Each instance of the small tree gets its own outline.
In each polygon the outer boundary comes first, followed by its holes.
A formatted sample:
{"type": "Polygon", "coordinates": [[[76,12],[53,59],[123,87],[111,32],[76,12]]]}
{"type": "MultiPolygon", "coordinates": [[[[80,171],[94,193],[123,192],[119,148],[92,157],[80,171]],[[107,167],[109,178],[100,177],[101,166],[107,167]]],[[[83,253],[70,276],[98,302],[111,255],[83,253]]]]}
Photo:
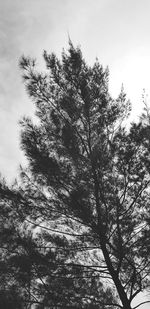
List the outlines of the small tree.
{"type": "Polygon", "coordinates": [[[2,199],[12,204],[22,223],[21,228],[25,232],[24,222],[28,225],[28,229],[33,231],[33,241],[31,247],[26,241],[26,250],[34,268],[37,290],[32,288],[32,292],[40,303],[38,308],[49,308],[53,306],[75,308],[115,308],[131,309],[133,299],[149,285],[149,241],[150,227],[149,223],[150,153],[150,125],[147,113],[136,123],[132,123],[129,129],[125,128],[126,121],[131,109],[130,102],[126,100],[126,96],[122,90],[117,100],[113,100],[108,91],[108,69],[104,70],[97,60],[91,68],[84,61],[80,48],[75,48],[70,41],[68,53],[63,51],[61,61],[53,54],[43,53],[47,69],[45,74],[39,74],[35,68],[35,61],[29,58],[22,57],[20,65],[24,72],[24,80],[29,96],[34,100],[36,107],[37,125],[28,118],[22,119],[21,146],[29,162],[28,169],[21,172],[22,183],[8,192],[7,188],[1,187],[2,199]]]}

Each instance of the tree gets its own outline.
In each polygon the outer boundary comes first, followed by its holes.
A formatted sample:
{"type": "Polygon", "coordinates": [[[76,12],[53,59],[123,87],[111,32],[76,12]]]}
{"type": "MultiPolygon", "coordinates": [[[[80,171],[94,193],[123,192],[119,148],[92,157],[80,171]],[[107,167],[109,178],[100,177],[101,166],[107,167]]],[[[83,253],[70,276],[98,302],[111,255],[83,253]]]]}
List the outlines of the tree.
{"type": "Polygon", "coordinates": [[[68,52],[63,51],[61,61],[53,54],[43,53],[46,64],[46,72],[42,74],[37,72],[34,59],[22,57],[20,65],[23,70],[23,76],[28,93],[35,103],[37,120],[36,124],[29,118],[22,118],[21,146],[28,160],[28,168],[21,171],[21,183],[12,188],[1,186],[1,197],[4,205],[9,205],[18,216],[21,223],[17,231],[22,240],[22,245],[31,263],[32,283],[30,289],[31,293],[36,299],[38,308],[64,307],[75,308],[116,308],[131,309],[133,299],[149,285],[149,244],[150,226],[149,222],[150,156],[150,125],[147,107],[138,123],[131,123],[130,128],[126,128],[126,124],[131,108],[123,89],[116,100],[111,99],[108,89],[108,69],[104,70],[97,60],[92,67],[88,66],[83,58],[80,48],[75,48],[70,41],[68,52]],[[26,230],[30,231],[32,235],[29,240],[26,230]],[[22,237],[23,232],[27,237],[22,237]]]}
{"type": "MultiPolygon", "coordinates": [[[[75,254],[72,254],[72,259],[75,263],[67,262],[71,255],[70,248],[74,251],[74,247],[71,248],[71,242],[64,238],[52,235],[49,233],[38,231],[28,224],[32,222],[27,217],[26,209],[20,210],[26,206],[26,200],[17,191],[12,188],[10,189],[2,182],[1,193],[1,219],[1,231],[0,235],[1,245],[1,260],[0,303],[1,307],[18,309],[23,308],[36,308],[40,309],[47,308],[98,308],[104,308],[103,298],[111,307],[113,297],[110,288],[103,289],[103,285],[99,280],[97,268],[93,265],[89,266],[80,264],[73,258],[75,254]]],[[[85,250],[82,244],[78,250],[85,250]]],[[[45,227],[46,231],[50,231],[48,227],[45,227]]],[[[31,224],[37,226],[36,222],[31,224]]],[[[39,192],[37,201],[39,202],[39,192]]]]}

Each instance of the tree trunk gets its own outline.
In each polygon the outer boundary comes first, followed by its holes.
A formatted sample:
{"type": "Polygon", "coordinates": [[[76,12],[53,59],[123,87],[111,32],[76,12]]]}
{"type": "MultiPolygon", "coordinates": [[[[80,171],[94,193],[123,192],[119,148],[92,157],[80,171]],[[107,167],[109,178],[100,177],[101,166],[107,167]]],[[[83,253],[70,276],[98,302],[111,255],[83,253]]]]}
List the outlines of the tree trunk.
{"type": "Polygon", "coordinates": [[[116,287],[118,293],[123,306],[123,309],[132,309],[131,306],[130,301],[129,301],[122,285],[118,277],[118,275],[116,271],[115,271],[113,267],[110,259],[109,254],[106,247],[105,241],[102,238],[104,237],[101,237],[101,246],[102,250],[105,260],[106,263],[110,274],[116,287]]]}

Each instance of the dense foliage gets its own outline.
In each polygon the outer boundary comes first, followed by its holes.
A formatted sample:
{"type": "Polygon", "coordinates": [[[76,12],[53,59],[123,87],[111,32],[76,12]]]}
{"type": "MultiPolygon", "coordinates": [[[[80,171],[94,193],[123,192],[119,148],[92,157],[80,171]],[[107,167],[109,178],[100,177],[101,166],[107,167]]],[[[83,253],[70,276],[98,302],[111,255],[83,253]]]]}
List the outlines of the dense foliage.
{"type": "Polygon", "coordinates": [[[46,71],[42,74],[37,72],[35,60],[23,57],[20,62],[27,91],[35,103],[37,120],[36,122],[24,117],[21,122],[21,146],[28,160],[28,168],[21,169],[20,180],[10,188],[2,180],[0,189],[1,199],[1,229],[0,233],[1,247],[1,253],[0,270],[3,278],[0,287],[5,302],[17,302],[12,308],[42,308],[119,308],[128,309],[132,308],[132,302],[136,295],[149,286],[150,208],[150,118],[147,105],[138,123],[133,123],[126,128],[127,119],[130,113],[131,107],[122,88],[119,98],[113,101],[108,90],[108,83],[109,71],[101,66],[97,59],[92,68],[88,66],[83,58],[80,48],[75,48],[70,41],[68,53],[63,50],[61,62],[54,54],[43,53],[46,64],[46,71]]]}

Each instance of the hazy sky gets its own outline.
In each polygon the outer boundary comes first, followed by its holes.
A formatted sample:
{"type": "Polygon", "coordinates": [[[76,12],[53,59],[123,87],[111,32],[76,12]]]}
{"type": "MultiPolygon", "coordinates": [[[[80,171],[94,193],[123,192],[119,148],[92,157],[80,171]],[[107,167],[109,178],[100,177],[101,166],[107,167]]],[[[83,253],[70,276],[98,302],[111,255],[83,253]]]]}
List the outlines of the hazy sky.
{"type": "MultiPolygon", "coordinates": [[[[12,180],[15,175],[19,163],[23,162],[23,155],[19,149],[19,130],[18,121],[22,115],[33,115],[33,107],[25,92],[18,66],[19,59],[22,54],[29,55],[37,58],[38,62],[41,63],[43,50],[53,51],[60,55],[62,48],[67,46],[69,34],[74,45],[80,44],[85,58],[91,65],[96,57],[104,66],[108,65],[110,69],[110,89],[114,96],[118,95],[123,81],[126,91],[133,104],[133,113],[136,114],[141,110],[142,104],[141,96],[143,88],[146,88],[147,93],[150,93],[150,0],[39,0],[0,0],[0,171],[8,180],[12,180]]],[[[142,308],[150,308],[150,305],[142,308]]]]}

